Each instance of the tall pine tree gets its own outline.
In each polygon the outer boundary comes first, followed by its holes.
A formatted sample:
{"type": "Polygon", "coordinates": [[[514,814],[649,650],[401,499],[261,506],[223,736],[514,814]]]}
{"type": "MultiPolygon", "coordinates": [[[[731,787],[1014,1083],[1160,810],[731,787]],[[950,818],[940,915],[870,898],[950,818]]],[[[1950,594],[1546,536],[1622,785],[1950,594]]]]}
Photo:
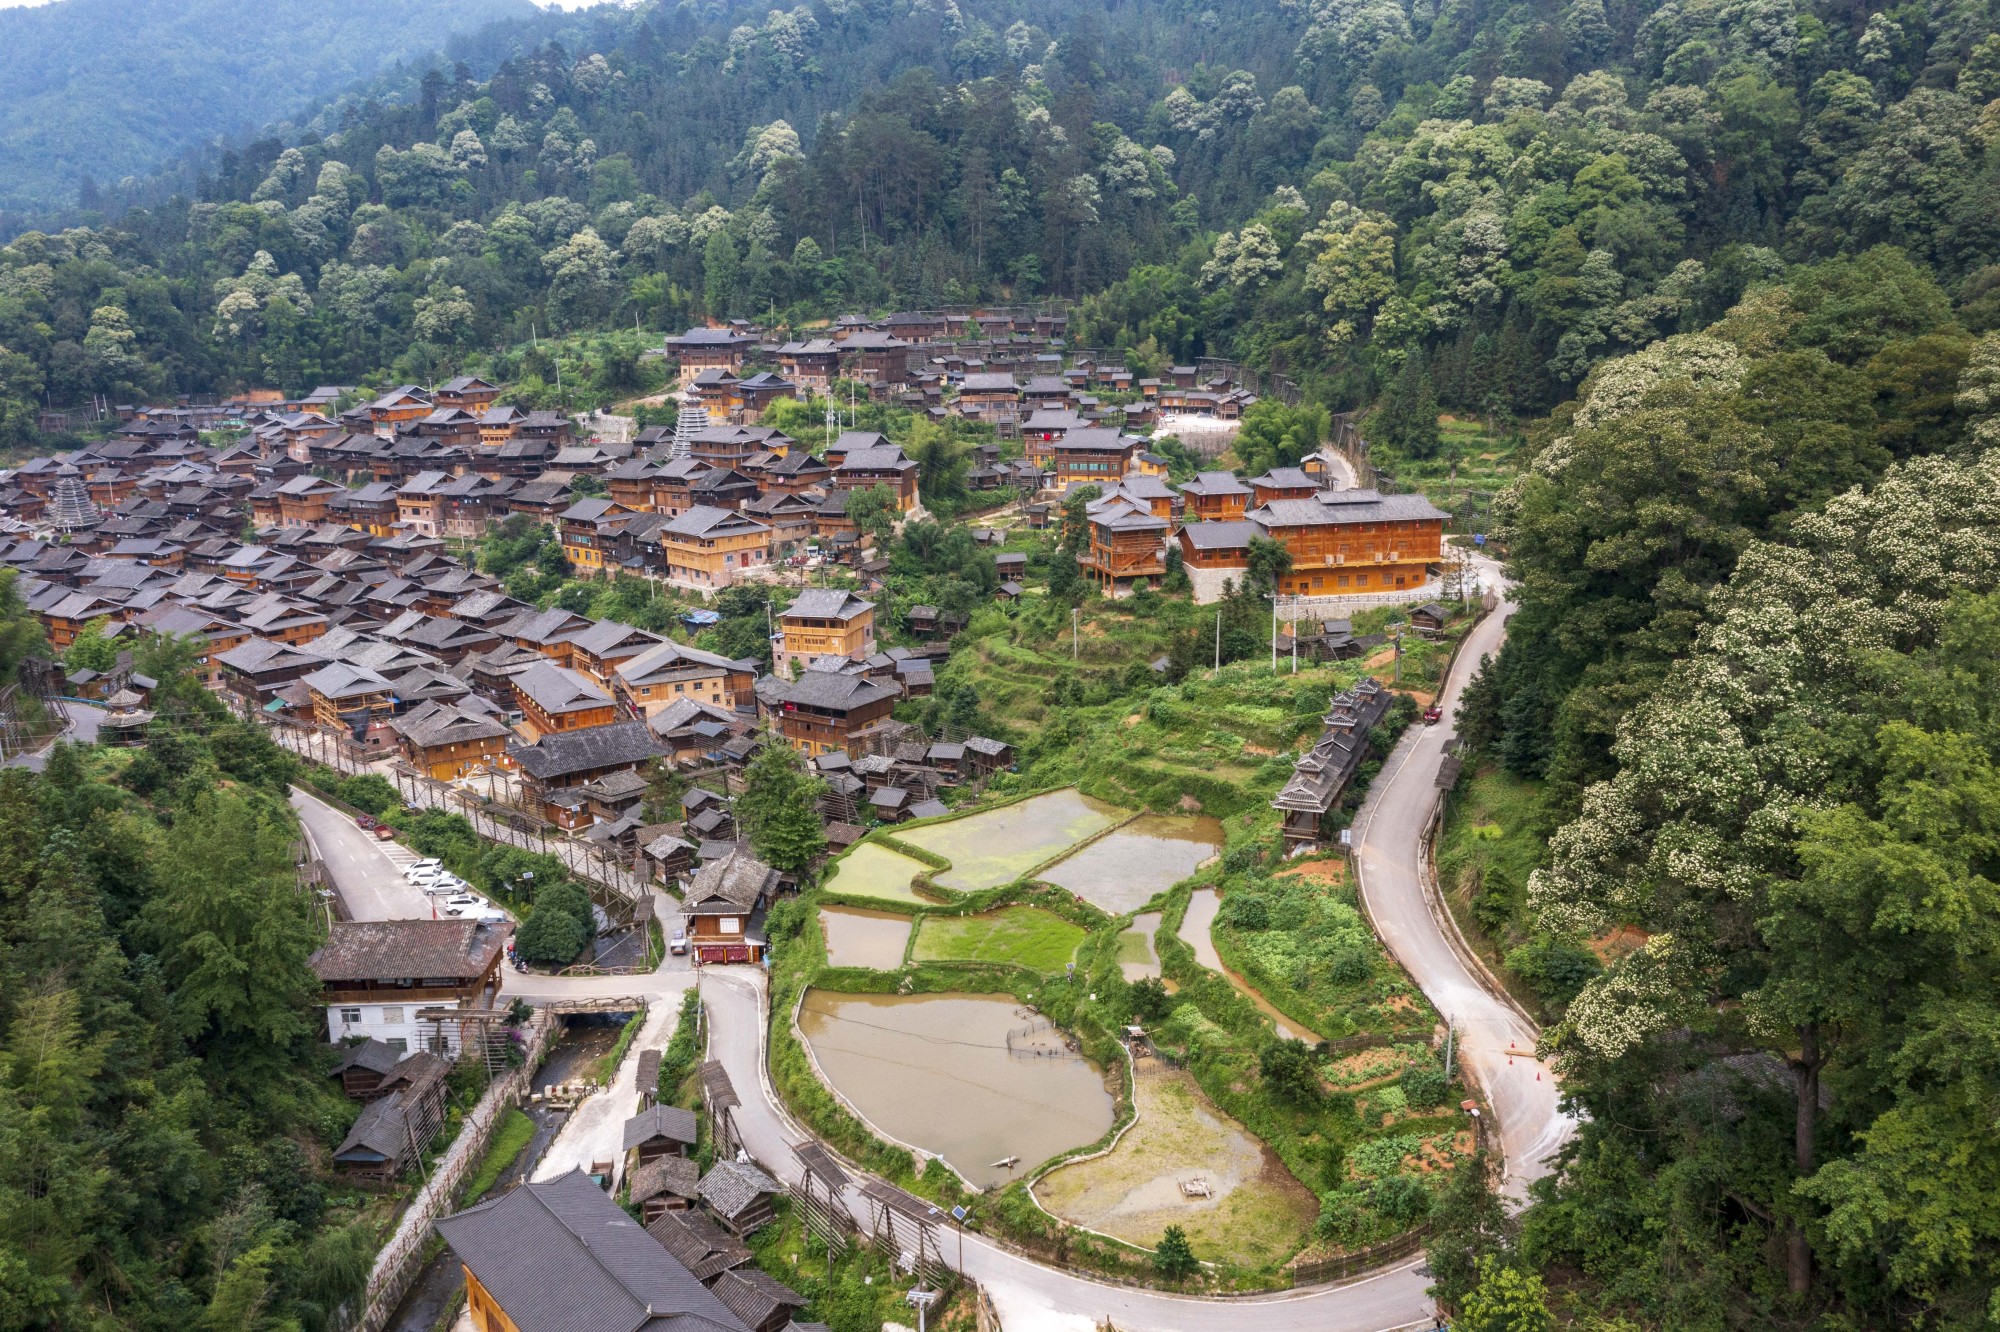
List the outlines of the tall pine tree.
{"type": "Polygon", "coordinates": [[[1377,438],[1405,456],[1416,459],[1427,459],[1436,455],[1440,446],[1439,405],[1423,355],[1414,353],[1407,357],[1385,400],[1373,417],[1372,428],[1377,438]]]}
{"type": "Polygon", "coordinates": [[[763,745],[745,771],[743,791],[734,799],[734,810],[757,855],[776,869],[792,873],[805,869],[825,851],[826,843],[824,824],[814,806],[826,786],[806,770],[802,756],[776,732],[767,732],[763,745]]]}

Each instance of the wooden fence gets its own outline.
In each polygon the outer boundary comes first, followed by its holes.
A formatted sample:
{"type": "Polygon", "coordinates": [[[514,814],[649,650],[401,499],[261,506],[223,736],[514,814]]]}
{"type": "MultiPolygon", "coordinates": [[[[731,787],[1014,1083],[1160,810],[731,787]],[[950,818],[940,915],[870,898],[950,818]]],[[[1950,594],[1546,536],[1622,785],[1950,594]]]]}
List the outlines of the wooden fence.
{"type": "Polygon", "coordinates": [[[530,1021],[524,1062],[491,1084],[465,1120],[457,1137],[398,1221],[396,1231],[377,1256],[367,1284],[361,1317],[352,1325],[356,1332],[382,1332],[423,1269],[432,1234],[432,1222],[457,1205],[459,1188],[481,1160],[506,1110],[527,1096],[535,1070],[555,1022],[540,1013],[530,1021]]]}

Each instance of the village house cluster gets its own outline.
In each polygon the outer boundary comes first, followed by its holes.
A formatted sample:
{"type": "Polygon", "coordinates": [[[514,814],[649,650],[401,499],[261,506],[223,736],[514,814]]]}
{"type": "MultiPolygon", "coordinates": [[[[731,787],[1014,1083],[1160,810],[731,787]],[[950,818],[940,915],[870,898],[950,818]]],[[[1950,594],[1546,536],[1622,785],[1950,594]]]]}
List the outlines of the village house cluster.
{"type": "MultiPolygon", "coordinates": [[[[609,466],[523,487],[473,471],[342,486],[311,461],[313,450],[350,435],[301,425],[290,410],[261,414],[242,443],[215,446],[172,412],[138,414],[111,438],[58,461],[35,460],[1,477],[0,559],[59,652],[100,621],[116,645],[155,633],[199,640],[198,671],[239,713],[327,740],[349,761],[395,760],[422,779],[468,783],[556,829],[586,837],[644,874],[682,880],[739,846],[725,798],[697,786],[681,818],[653,825],[641,818],[648,771],[677,766],[725,792],[768,730],[828,769],[825,813],[836,850],[872,821],[897,821],[932,808],[940,788],[980,780],[1013,761],[1005,745],[976,736],[938,745],[892,715],[896,703],[928,694],[956,621],[928,606],[909,609],[906,627],[920,647],[882,647],[872,600],[850,589],[771,587],[774,675],[754,659],[730,659],[666,634],[522,602],[452,553],[450,537],[479,534],[504,514],[526,511],[557,528],[575,569],[617,517],[621,542],[656,533],[675,551],[689,516],[707,525],[664,577],[727,586],[730,553],[713,549],[714,532],[762,495],[785,499],[784,486],[839,470],[818,457],[761,450],[749,473],[708,465],[737,479],[739,508],[691,506],[672,516],[653,507],[691,467],[657,462],[639,448],[595,449],[609,466]],[[628,495],[630,507],[598,497],[466,516],[453,497],[568,486],[594,474],[628,495]],[[629,485],[641,471],[667,474],[664,487],[629,485]]],[[[62,689],[116,702],[113,730],[145,714],[147,681],[127,670],[77,673],[62,689]]],[[[831,455],[867,461],[869,478],[907,476],[913,466],[879,436],[844,436],[831,455]]],[[[710,427],[693,440],[708,455],[772,437],[748,428],[710,427]]],[[[409,417],[366,444],[391,459],[410,440],[409,417]]],[[[479,406],[489,386],[460,379],[430,395],[479,406]]],[[[839,551],[871,586],[880,567],[853,541],[839,551]]],[[[492,459],[491,446],[473,443],[462,463],[492,459]]],[[[657,566],[639,557],[618,564],[662,576],[657,566]]],[[[373,406],[414,396],[400,389],[373,406]]],[[[715,618],[697,610],[690,629],[715,618]]]]}
{"type": "MultiPolygon", "coordinates": [[[[908,607],[902,626],[919,647],[882,649],[871,594],[886,569],[845,513],[854,491],[885,486],[905,513],[921,512],[917,463],[878,433],[842,431],[816,453],[735,408],[620,444],[579,438],[567,417],[506,406],[495,384],[463,376],[431,389],[402,386],[340,411],[353,392],[333,385],[294,401],[133,410],[109,439],[0,473],[0,565],[20,571],[22,594],[59,652],[99,620],[116,636],[168,634],[202,640],[201,672],[245,714],[338,738],[352,758],[398,757],[414,773],[443,783],[496,778],[532,816],[605,844],[659,875],[688,876],[734,835],[710,835],[718,810],[692,810],[669,827],[639,821],[646,773],[656,762],[721,774],[747,763],[767,725],[823,770],[834,843],[871,820],[895,821],[932,810],[939,790],[1010,764],[1004,745],[975,736],[935,744],[892,715],[898,702],[925,695],[959,621],[931,606],[908,607]],[[517,513],[551,528],[579,576],[622,571],[705,593],[768,577],[807,547],[854,570],[861,590],[771,587],[774,673],[637,627],[524,604],[452,552],[517,513]],[[203,437],[219,411],[245,423],[231,443],[203,437]]],[[[995,444],[978,450],[972,483],[1018,489],[1029,525],[1045,525],[1072,487],[1095,486],[1081,568],[1113,595],[1165,575],[1176,546],[1199,601],[1213,600],[1246,575],[1251,541],[1269,537],[1292,555],[1278,592],[1307,596],[1421,589],[1441,550],[1442,514],[1421,497],[1329,488],[1334,461],[1324,454],[1246,480],[1209,470],[1176,487],[1145,439],[1113,424],[1087,390],[1131,377],[1062,351],[1062,320],[1047,315],[991,329],[955,317],[894,316],[876,323],[844,318],[818,342],[777,342],[746,326],[695,330],[667,344],[689,385],[718,374],[745,381],[753,357],[776,357],[795,388],[860,374],[872,390],[923,394],[923,408],[1002,423],[1023,454],[1002,462],[995,444]]],[[[73,682],[142,714],[146,695],[123,676],[73,682]]],[[[1020,596],[1025,556],[996,553],[1001,598],[1020,596]]],[[[1195,372],[1133,383],[1129,391],[1159,397],[1195,372]]]]}
{"type": "MultiPolygon", "coordinates": [[[[780,341],[744,325],[692,331],[667,343],[689,403],[677,427],[648,429],[628,444],[589,438],[561,413],[516,410],[479,377],[395,388],[342,410],[355,391],[332,385],[297,400],[131,409],[109,439],[0,473],[0,560],[59,653],[100,622],[119,648],[156,634],[196,640],[202,679],[242,715],[290,730],[294,747],[330,746],[345,766],[391,760],[403,778],[458,784],[516,812],[528,825],[586,840],[643,879],[680,890],[688,951],[699,964],[762,960],[761,913],[797,883],[756,857],[738,825],[730,793],[762,743],[793,746],[825,786],[817,805],[830,857],[877,825],[942,815],[950,787],[977,787],[1015,762],[1008,744],[980,735],[929,736],[895,716],[897,704],[927,695],[963,618],[922,604],[903,610],[897,647],[876,617],[887,566],[847,512],[854,493],[884,487],[902,515],[923,515],[918,463],[883,435],[848,429],[807,447],[762,421],[772,401],[835,391],[840,381],[934,417],[988,423],[1003,443],[978,446],[967,481],[976,490],[1015,491],[1028,527],[1047,527],[1076,487],[1093,486],[1079,567],[1111,596],[1166,577],[1174,550],[1202,602],[1246,578],[1253,540],[1277,541],[1292,557],[1276,591],[1306,597],[1421,590],[1441,552],[1443,514],[1420,497],[1334,488],[1335,460],[1324,454],[1247,479],[1207,470],[1178,485],[1142,434],[1165,411],[1231,420],[1256,400],[1239,386],[1181,366],[1157,381],[1065,350],[1059,316],[1002,321],[905,315],[840,321],[822,338],[780,341]],[[684,642],[717,615],[695,609],[680,636],[521,601],[461,556],[466,545],[517,514],[552,530],[574,575],[632,574],[705,595],[752,581],[769,586],[772,668],[684,642]],[[800,587],[808,553],[852,572],[851,587],[800,587]],[[649,799],[663,768],[689,776],[675,809],[649,799]]],[[[589,1290],[610,1325],[647,1326],[667,1315],[762,1332],[784,1330],[806,1301],[750,1264],[744,1238],[770,1217],[777,1184],[754,1162],[724,1156],[699,1173],[696,1117],[648,1095],[624,1129],[623,1177],[638,1223],[583,1173],[523,1186],[437,1225],[464,1268],[475,1327],[534,1326],[550,1289],[589,1290]]],[[[333,1163],[362,1180],[396,1179],[443,1125],[450,1061],[495,1056],[509,927],[503,920],[338,921],[313,959],[339,1086],[362,1106],[333,1163]]],[[[1320,842],[1390,703],[1372,679],[1331,700],[1323,733],[1275,801],[1290,845],[1320,842]]],[[[143,742],[153,686],[123,654],[112,670],[63,674],[60,691],[106,701],[105,738],[143,742]]],[[[1296,623],[1284,646],[1324,660],[1360,655],[1381,640],[1327,620],[1296,623]]],[[[707,1067],[708,1113],[722,1143],[734,1094],[718,1064],[707,1067]]],[[[994,551],[1000,598],[1020,597],[1027,556],[994,551]]]]}

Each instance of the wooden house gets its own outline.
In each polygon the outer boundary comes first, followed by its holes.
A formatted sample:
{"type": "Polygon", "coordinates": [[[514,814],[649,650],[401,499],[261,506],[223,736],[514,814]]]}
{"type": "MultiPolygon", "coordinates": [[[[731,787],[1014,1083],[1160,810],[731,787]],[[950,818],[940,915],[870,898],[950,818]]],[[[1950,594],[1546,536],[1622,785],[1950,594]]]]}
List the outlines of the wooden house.
{"type": "Polygon", "coordinates": [[[454,781],[480,769],[489,769],[508,765],[507,748],[512,731],[496,718],[435,701],[424,703],[390,722],[403,758],[414,768],[437,781],[454,781]]]}
{"type": "Polygon", "coordinates": [[[688,886],[683,903],[683,916],[688,920],[692,953],[697,964],[761,961],[765,943],[751,934],[751,920],[777,888],[778,872],[746,851],[738,850],[702,866],[688,886]]]}
{"type": "Polygon", "coordinates": [[[871,738],[885,731],[892,722],[891,712],[902,694],[898,687],[861,676],[808,669],[795,682],[772,678],[759,685],[761,703],[787,741],[810,758],[833,751],[862,752],[871,738]]]}
{"type": "Polygon", "coordinates": [[[741,571],[769,563],[771,527],[743,514],[711,506],[697,505],[658,530],[669,582],[677,586],[706,591],[731,587],[741,571]]]}
{"type": "Polygon", "coordinates": [[[1324,718],[1324,731],[1318,741],[1295,762],[1294,773],[1271,804],[1282,814],[1282,833],[1288,850],[1318,845],[1330,834],[1335,810],[1369,750],[1371,733],[1386,715],[1392,698],[1388,690],[1371,678],[1365,678],[1354,688],[1335,695],[1324,718]]]}
{"type": "Polygon", "coordinates": [[[1089,545],[1079,561],[1079,566],[1111,595],[1120,583],[1139,578],[1159,578],[1165,576],[1165,537],[1171,524],[1129,500],[1119,498],[1098,501],[1088,506],[1089,545]]]}
{"type": "Polygon", "coordinates": [[[573,670],[549,663],[536,665],[513,676],[512,683],[516,701],[523,714],[522,728],[533,739],[603,727],[617,720],[618,714],[613,697],[589,677],[573,670]]]}
{"type": "Polygon", "coordinates": [[[794,665],[802,668],[818,657],[836,656],[855,661],[864,660],[875,653],[874,604],[850,592],[837,589],[808,589],[778,615],[779,640],[774,646],[776,671],[781,675],[791,675],[794,665]]]}
{"type": "Polygon", "coordinates": [[[773,1201],[782,1188],[753,1163],[729,1160],[717,1162],[701,1180],[699,1190],[704,1207],[725,1227],[738,1236],[747,1236],[771,1221],[775,1215],[773,1201]]]}
{"type": "Polygon", "coordinates": [[[385,1183],[401,1175],[436,1136],[444,1124],[449,1063],[435,1055],[421,1051],[401,1060],[385,1081],[391,1085],[368,1097],[352,1127],[332,1155],[334,1166],[341,1174],[385,1183]]]}
{"type": "Polygon", "coordinates": [[[309,964],[323,987],[318,1001],[326,1008],[330,1042],[373,1037],[400,1051],[420,1049],[456,1055],[467,1038],[480,1039],[480,1021],[420,1017],[421,1011],[492,1010],[500,990],[500,965],[511,926],[455,919],[445,920],[336,921],[309,964]]]}
{"type": "Polygon", "coordinates": [[[545,735],[533,745],[514,745],[508,753],[519,769],[528,799],[539,807],[543,817],[571,828],[588,822],[587,796],[569,795],[592,782],[616,773],[641,771],[666,752],[643,722],[619,722],[587,729],[545,735]]]}
{"type": "Polygon", "coordinates": [[[634,1169],[665,1156],[690,1157],[700,1136],[694,1112],[676,1106],[654,1104],[625,1121],[622,1132],[623,1149],[628,1155],[629,1163],[634,1169]]]}
{"type": "Polygon", "coordinates": [[[686,387],[705,371],[719,370],[734,376],[742,370],[747,351],[757,341],[752,337],[727,328],[691,328],[680,337],[666,340],[664,348],[668,356],[677,358],[680,385],[686,387]]]}
{"type": "Polygon", "coordinates": [[[840,344],[828,339],[787,342],[778,349],[778,362],[783,375],[808,394],[828,395],[837,376],[841,351],[840,344]]]}
{"type": "Polygon", "coordinates": [[[673,1155],[664,1155],[651,1160],[631,1171],[627,1177],[627,1197],[631,1205],[640,1209],[642,1223],[650,1227],[668,1212],[686,1212],[699,1199],[699,1165],[694,1159],[673,1155]]]}
{"type": "MultiPolygon", "coordinates": [[[[748,1326],[710,1291],[690,1268],[578,1170],[545,1182],[530,1182],[434,1223],[465,1272],[466,1314],[474,1332],[532,1332],[571,1327],[599,1332],[661,1332],[672,1327],[709,1332],[749,1332],[748,1326]]],[[[662,1226],[680,1221],[671,1213],[653,1223],[662,1226]]]]}

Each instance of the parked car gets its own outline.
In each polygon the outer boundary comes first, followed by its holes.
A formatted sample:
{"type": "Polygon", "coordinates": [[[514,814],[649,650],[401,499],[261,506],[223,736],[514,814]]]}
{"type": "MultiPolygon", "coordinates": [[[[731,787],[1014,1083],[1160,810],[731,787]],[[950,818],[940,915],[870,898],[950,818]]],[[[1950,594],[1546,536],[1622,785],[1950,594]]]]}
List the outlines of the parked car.
{"type": "Polygon", "coordinates": [[[446,899],[446,905],[470,908],[483,908],[489,905],[486,900],[476,895],[462,893],[446,899]]]}
{"type": "Polygon", "coordinates": [[[366,814],[359,814],[354,821],[362,830],[373,831],[380,826],[377,820],[366,814]]]}
{"type": "Polygon", "coordinates": [[[1442,713],[1440,705],[1434,702],[1425,709],[1422,715],[1424,723],[1429,725],[1438,723],[1441,719],[1442,713]]]}
{"type": "Polygon", "coordinates": [[[676,928],[669,943],[670,953],[677,955],[683,955],[688,951],[689,943],[687,933],[684,927],[676,928]]]}
{"type": "Polygon", "coordinates": [[[413,880],[423,875],[436,876],[444,872],[440,861],[434,858],[425,858],[405,867],[403,871],[405,877],[413,880]]]}

